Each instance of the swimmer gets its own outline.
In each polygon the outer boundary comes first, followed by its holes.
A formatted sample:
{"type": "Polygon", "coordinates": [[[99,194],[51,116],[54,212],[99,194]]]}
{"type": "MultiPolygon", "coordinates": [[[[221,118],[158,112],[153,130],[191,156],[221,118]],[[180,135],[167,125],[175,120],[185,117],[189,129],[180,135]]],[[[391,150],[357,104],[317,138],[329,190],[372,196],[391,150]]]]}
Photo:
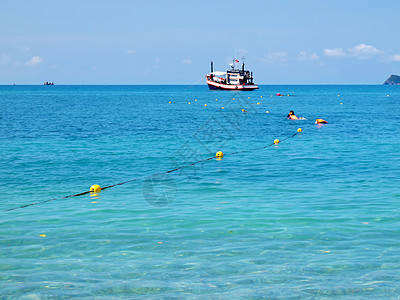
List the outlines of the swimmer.
{"type": "Polygon", "coordinates": [[[326,120],[322,119],[316,119],[315,124],[327,124],[328,122],[326,120]]]}
{"type": "Polygon", "coordinates": [[[297,120],[299,119],[295,114],[293,110],[291,110],[288,115],[287,118],[293,120],[297,120]]]}

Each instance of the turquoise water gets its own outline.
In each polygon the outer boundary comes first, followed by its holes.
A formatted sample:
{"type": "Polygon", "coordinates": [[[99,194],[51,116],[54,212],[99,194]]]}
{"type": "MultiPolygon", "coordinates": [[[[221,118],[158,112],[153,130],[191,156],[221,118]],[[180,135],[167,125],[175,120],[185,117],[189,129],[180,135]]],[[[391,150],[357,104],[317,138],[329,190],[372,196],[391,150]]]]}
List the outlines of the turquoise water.
{"type": "Polygon", "coordinates": [[[0,295],[7,299],[100,298],[190,298],[194,299],[261,298],[353,298],[370,299],[400,297],[400,181],[399,160],[400,123],[398,113],[400,90],[397,86],[261,86],[259,90],[251,92],[210,91],[203,86],[0,86],[0,295]],[[129,182],[104,190],[100,194],[66,198],[62,197],[88,191],[92,184],[103,186],[129,182]],[[290,109],[307,120],[292,121],[285,118],[290,109]],[[224,159],[203,161],[220,150],[225,153],[224,159]],[[315,118],[325,118],[330,124],[314,125],[315,118]],[[193,162],[198,164],[171,172],[165,172],[193,162]],[[275,138],[283,141],[277,145],[271,145],[275,138]],[[277,92],[290,96],[276,97],[277,92]],[[299,127],[304,131],[293,136],[299,127]]]}

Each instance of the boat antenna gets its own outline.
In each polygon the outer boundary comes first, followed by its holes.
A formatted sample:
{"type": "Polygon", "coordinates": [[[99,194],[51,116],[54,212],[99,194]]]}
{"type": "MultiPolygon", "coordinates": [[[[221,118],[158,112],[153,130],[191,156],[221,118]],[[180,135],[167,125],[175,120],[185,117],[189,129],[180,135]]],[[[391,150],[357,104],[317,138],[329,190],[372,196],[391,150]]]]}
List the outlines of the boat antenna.
{"type": "Polygon", "coordinates": [[[211,73],[213,73],[213,61],[211,61],[211,73]]]}
{"type": "Polygon", "coordinates": [[[245,58],[246,57],[242,56],[242,70],[244,73],[245,67],[245,63],[244,62],[245,58]]]}

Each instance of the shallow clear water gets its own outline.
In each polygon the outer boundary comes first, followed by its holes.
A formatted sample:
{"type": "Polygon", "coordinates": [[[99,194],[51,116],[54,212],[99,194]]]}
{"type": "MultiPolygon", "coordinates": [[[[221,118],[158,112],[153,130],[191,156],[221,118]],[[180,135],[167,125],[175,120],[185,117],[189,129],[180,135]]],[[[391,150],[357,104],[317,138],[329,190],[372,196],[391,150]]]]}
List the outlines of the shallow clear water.
{"type": "Polygon", "coordinates": [[[84,297],[111,298],[243,298],[398,298],[400,294],[400,187],[399,154],[400,123],[398,113],[400,90],[397,86],[261,86],[258,91],[242,92],[210,91],[204,86],[0,86],[0,290],[3,297],[33,299],[84,297]],[[88,191],[92,183],[104,186],[136,180],[104,190],[98,195],[86,195],[61,199],[66,196],[88,191]],[[285,118],[290,109],[307,120],[292,121],[285,118]],[[224,159],[203,161],[220,150],[225,153],[224,159]],[[330,124],[314,125],[315,118],[325,118],[330,124]],[[170,170],[198,161],[196,165],[165,173],[170,170]],[[270,146],[276,138],[282,140],[281,144],[270,146]],[[304,131],[292,137],[300,126],[304,131]],[[277,92],[290,96],[276,97],[277,92]]]}

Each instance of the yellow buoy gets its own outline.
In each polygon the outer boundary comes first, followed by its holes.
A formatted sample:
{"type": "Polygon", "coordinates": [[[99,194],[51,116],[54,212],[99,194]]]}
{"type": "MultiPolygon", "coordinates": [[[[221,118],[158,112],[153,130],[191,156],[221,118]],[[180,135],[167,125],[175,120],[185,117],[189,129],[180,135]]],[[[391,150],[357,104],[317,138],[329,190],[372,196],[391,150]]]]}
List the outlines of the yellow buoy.
{"type": "Polygon", "coordinates": [[[280,142],[280,140],[279,139],[275,139],[274,142],[274,144],[279,144],[280,142]]]}
{"type": "Polygon", "coordinates": [[[340,103],[340,105],[343,105],[343,103],[340,103]]]}
{"type": "Polygon", "coordinates": [[[188,102],[188,104],[191,104],[191,102],[188,102]]]}
{"type": "Polygon", "coordinates": [[[171,101],[168,102],[171,104],[171,101]]]}
{"type": "Polygon", "coordinates": [[[298,128],[297,131],[298,132],[302,132],[302,128],[298,128]]]}
{"type": "Polygon", "coordinates": [[[39,237],[46,237],[46,234],[39,234],[39,237]]]}
{"type": "Polygon", "coordinates": [[[235,100],[235,98],[232,99],[235,100]]]}
{"type": "Polygon", "coordinates": [[[207,105],[208,104],[204,104],[205,108],[207,105]]]}
{"type": "Polygon", "coordinates": [[[242,112],[246,112],[246,110],[244,109],[242,109],[242,112]]]}
{"type": "Polygon", "coordinates": [[[250,99],[250,97],[247,98],[250,99]]]}
{"type": "Polygon", "coordinates": [[[221,109],[224,109],[224,107],[221,107],[221,109]]]}
{"type": "Polygon", "coordinates": [[[218,158],[222,158],[224,155],[222,151],[218,151],[216,154],[217,159],[218,158]]]}
{"type": "Polygon", "coordinates": [[[90,188],[90,192],[95,193],[99,193],[101,191],[101,187],[99,185],[95,184],[96,185],[92,185],[90,188]]]}
{"type": "Polygon", "coordinates": [[[195,101],[196,103],[197,99],[195,99],[195,101]]]}
{"type": "Polygon", "coordinates": [[[214,99],[217,101],[219,99],[214,99]]]}
{"type": "Polygon", "coordinates": [[[269,113],[269,111],[266,111],[266,113],[269,113]]]}
{"type": "Polygon", "coordinates": [[[263,98],[263,96],[260,97],[263,98]]]}
{"type": "Polygon", "coordinates": [[[257,105],[260,105],[260,102],[257,102],[257,105]]]}

